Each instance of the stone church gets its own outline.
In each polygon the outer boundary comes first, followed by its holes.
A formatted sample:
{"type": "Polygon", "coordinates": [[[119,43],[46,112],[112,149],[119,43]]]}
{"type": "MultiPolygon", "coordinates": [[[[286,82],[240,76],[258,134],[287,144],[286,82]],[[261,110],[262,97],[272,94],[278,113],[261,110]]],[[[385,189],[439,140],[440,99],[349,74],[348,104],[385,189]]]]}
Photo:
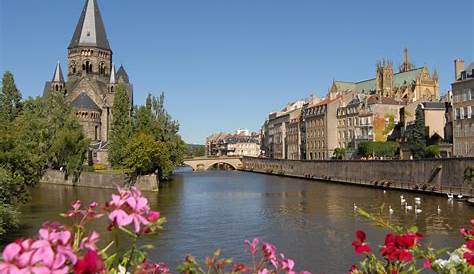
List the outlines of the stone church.
{"type": "Polygon", "coordinates": [[[114,91],[118,83],[125,85],[132,102],[133,96],[133,88],[130,82],[125,68],[122,66],[116,71],[112,61],[113,53],[108,41],[103,21],[100,12],[97,0],[86,0],[85,4],[68,48],[67,80],[64,78],[61,66],[58,61],[52,80],[45,83],[44,94],[48,92],[59,92],[64,94],[73,107],[87,138],[91,139],[91,147],[96,150],[105,150],[107,142],[110,136],[114,95],[114,91]]]}
{"type": "Polygon", "coordinates": [[[438,75],[436,71],[431,74],[426,66],[419,67],[415,68],[409,61],[408,55],[408,51],[405,47],[403,57],[403,62],[399,67],[398,72],[394,72],[393,63],[387,60],[383,60],[376,65],[376,77],[368,80],[356,82],[334,81],[328,93],[329,98],[335,98],[340,95],[345,93],[352,92],[370,95],[377,95],[381,97],[389,97],[405,103],[420,101],[435,101],[439,99],[439,90],[438,75]]]}

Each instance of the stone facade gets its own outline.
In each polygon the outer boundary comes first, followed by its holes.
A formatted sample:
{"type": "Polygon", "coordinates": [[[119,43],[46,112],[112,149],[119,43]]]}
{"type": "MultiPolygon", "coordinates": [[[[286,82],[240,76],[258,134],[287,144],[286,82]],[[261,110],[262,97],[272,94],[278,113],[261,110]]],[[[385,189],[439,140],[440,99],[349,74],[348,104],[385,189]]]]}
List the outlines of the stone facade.
{"type": "Polygon", "coordinates": [[[470,64],[467,68],[464,68],[464,61],[458,58],[455,62],[455,80],[452,84],[452,89],[453,129],[453,155],[458,156],[474,156],[474,62],[470,64]]]}

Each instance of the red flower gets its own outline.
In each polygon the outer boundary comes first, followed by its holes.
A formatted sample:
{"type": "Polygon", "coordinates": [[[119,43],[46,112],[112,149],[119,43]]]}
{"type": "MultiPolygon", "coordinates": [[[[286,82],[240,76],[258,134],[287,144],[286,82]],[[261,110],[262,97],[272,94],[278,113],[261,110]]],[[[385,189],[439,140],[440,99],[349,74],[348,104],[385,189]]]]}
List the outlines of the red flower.
{"type": "Polygon", "coordinates": [[[410,232],[407,233],[402,235],[395,235],[391,233],[387,234],[385,238],[385,245],[381,249],[381,253],[386,259],[390,261],[411,262],[413,259],[413,255],[409,250],[416,245],[418,240],[422,238],[421,234],[410,232]]]}
{"type": "Polygon", "coordinates": [[[356,254],[369,253],[372,251],[367,243],[365,243],[366,235],[364,231],[358,230],[356,233],[357,240],[353,241],[352,244],[354,246],[356,254]]]}
{"type": "Polygon", "coordinates": [[[348,274],[352,274],[356,272],[358,269],[357,265],[353,264],[351,267],[351,269],[350,269],[348,274]]]}
{"type": "Polygon", "coordinates": [[[82,260],[78,260],[75,266],[74,267],[74,274],[88,274],[105,273],[104,264],[101,257],[96,253],[98,252],[89,249],[82,260]]]}

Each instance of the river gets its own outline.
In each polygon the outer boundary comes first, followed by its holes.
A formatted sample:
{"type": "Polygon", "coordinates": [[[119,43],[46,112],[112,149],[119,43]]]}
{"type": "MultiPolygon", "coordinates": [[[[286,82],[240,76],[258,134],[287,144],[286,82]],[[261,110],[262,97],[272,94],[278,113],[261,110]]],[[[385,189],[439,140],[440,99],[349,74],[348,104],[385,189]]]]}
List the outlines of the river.
{"type": "MultiPolygon", "coordinates": [[[[366,231],[373,250],[383,243],[385,232],[354,213],[353,204],[372,212],[378,212],[382,204],[391,205],[395,212],[389,214],[387,207],[382,215],[393,223],[409,227],[416,224],[424,236],[423,242],[430,243],[435,247],[458,247],[462,242],[458,228],[468,226],[469,218],[474,218],[474,208],[462,202],[450,202],[444,197],[422,195],[421,213],[402,210],[399,197],[403,194],[410,204],[418,194],[381,190],[357,186],[336,184],[236,171],[217,171],[197,172],[181,169],[176,172],[172,181],[164,184],[158,193],[146,193],[153,209],[158,209],[167,220],[163,231],[150,237],[146,242],[151,243],[156,247],[150,254],[152,260],[168,263],[172,268],[189,253],[202,260],[207,255],[211,255],[215,249],[220,248],[225,256],[246,260],[243,250],[244,240],[258,238],[275,244],[279,251],[296,260],[296,269],[308,270],[314,273],[346,273],[352,264],[360,260],[361,256],[355,255],[351,243],[354,239],[354,232],[359,229],[366,231]],[[438,204],[442,212],[437,211],[438,204]]],[[[32,201],[22,208],[22,219],[25,224],[13,237],[33,235],[44,220],[60,220],[59,213],[64,211],[75,200],[106,202],[110,198],[111,190],[47,185],[42,185],[32,191],[32,201]]],[[[107,224],[98,223],[96,228],[101,232],[107,224]]]]}

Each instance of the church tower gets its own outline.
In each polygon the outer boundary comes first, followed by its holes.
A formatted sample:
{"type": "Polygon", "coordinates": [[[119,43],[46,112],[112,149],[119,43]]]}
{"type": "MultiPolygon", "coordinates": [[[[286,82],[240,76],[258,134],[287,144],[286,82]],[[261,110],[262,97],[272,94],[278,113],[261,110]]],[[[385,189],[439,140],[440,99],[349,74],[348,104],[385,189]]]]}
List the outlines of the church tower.
{"type": "Polygon", "coordinates": [[[70,43],[68,47],[68,79],[73,81],[85,76],[87,76],[98,79],[108,81],[112,63],[112,52],[107,37],[104,25],[97,2],[97,0],[87,0],[82,11],[81,15],[70,43]]]}
{"type": "Polygon", "coordinates": [[[60,64],[58,60],[58,62],[55,69],[52,80],[51,81],[51,85],[50,87],[52,91],[56,92],[60,92],[66,94],[65,82],[60,64]]]}
{"type": "Polygon", "coordinates": [[[393,88],[393,83],[394,77],[393,66],[392,62],[391,62],[387,60],[383,60],[377,64],[376,73],[376,94],[382,96],[387,97],[391,95],[393,88]]]}

